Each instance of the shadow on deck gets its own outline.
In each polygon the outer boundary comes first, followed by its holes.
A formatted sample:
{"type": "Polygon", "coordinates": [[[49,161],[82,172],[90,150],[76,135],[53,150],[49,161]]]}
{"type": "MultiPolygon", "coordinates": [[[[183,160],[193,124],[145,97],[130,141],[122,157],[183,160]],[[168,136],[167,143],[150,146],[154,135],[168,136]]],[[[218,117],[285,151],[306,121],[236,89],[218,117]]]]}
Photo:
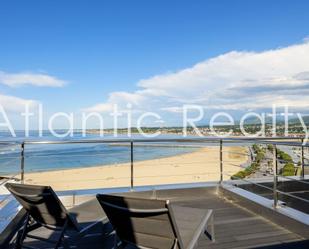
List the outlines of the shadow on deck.
{"type": "MultiPolygon", "coordinates": [[[[234,200],[232,201],[224,196],[217,194],[217,187],[209,187],[205,188],[180,189],[176,190],[162,190],[154,192],[132,192],[117,195],[126,195],[144,197],[150,198],[167,199],[182,206],[210,209],[214,210],[215,229],[216,241],[212,243],[206,235],[200,236],[198,247],[200,249],[211,248],[215,249],[236,248],[309,248],[309,242],[308,238],[304,238],[278,225],[273,223],[265,218],[250,211],[242,207],[234,200]]],[[[92,230],[91,235],[85,237],[76,244],[77,248],[86,249],[94,249],[98,248],[109,249],[113,249],[114,235],[109,233],[113,230],[107,220],[101,222],[92,230]]],[[[97,208],[96,200],[91,200],[81,206],[91,213],[92,208],[97,208]]],[[[25,244],[37,248],[49,248],[45,244],[29,241],[25,244]]],[[[12,242],[8,248],[14,248],[12,242]]],[[[55,235],[51,234],[45,234],[49,237],[55,235]]],[[[129,249],[134,247],[125,247],[129,249]]]]}

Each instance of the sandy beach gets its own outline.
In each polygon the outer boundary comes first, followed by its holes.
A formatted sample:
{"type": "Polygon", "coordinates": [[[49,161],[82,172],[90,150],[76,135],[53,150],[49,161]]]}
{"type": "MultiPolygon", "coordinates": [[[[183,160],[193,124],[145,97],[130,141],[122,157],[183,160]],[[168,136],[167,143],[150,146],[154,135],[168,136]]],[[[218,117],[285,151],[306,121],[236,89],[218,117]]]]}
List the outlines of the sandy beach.
{"type": "MultiPolygon", "coordinates": [[[[203,182],[208,181],[216,181],[220,178],[219,167],[219,151],[218,147],[209,147],[199,149],[193,152],[164,158],[134,162],[134,186],[166,184],[203,182]]],[[[25,174],[25,183],[32,184],[50,185],[56,190],[87,189],[121,187],[125,187],[130,186],[130,163],[122,163],[124,164],[107,165],[83,168],[70,169],[53,171],[46,172],[30,173],[25,174]]],[[[240,165],[247,162],[248,158],[245,154],[247,153],[247,149],[243,147],[224,147],[223,159],[224,161],[224,172],[231,175],[239,171],[239,167],[234,165],[240,165]]],[[[225,174],[224,179],[228,179],[231,177],[225,174]]]]}

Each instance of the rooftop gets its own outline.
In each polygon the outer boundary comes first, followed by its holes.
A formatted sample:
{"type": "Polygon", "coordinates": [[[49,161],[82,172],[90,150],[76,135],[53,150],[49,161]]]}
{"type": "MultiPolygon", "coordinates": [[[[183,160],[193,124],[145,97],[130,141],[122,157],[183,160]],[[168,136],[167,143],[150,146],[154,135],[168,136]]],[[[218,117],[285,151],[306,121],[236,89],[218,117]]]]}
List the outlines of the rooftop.
{"type": "MultiPolygon", "coordinates": [[[[211,248],[215,249],[234,248],[304,248],[309,246],[309,240],[298,234],[279,225],[262,215],[254,212],[243,206],[240,200],[231,199],[216,187],[204,187],[202,188],[194,188],[167,190],[150,191],[123,193],[117,193],[123,195],[138,196],[148,198],[168,199],[180,205],[184,206],[214,210],[216,242],[211,242],[206,235],[202,235],[199,240],[198,249],[211,248]]],[[[88,249],[103,248],[109,249],[113,248],[114,234],[108,235],[112,230],[108,220],[105,220],[92,231],[93,235],[82,239],[78,244],[78,248],[88,249]]],[[[95,209],[100,208],[94,198],[81,205],[79,208],[96,213],[95,209]]],[[[26,245],[33,246],[39,248],[45,248],[44,243],[40,243],[28,240],[26,245]]],[[[12,242],[8,248],[14,248],[12,242]]],[[[41,231],[41,236],[45,233],[41,231]]]]}
{"type": "MultiPolygon", "coordinates": [[[[155,184],[146,186],[136,185],[133,160],[131,160],[131,177],[127,178],[130,186],[104,187],[84,189],[58,190],[57,193],[64,205],[78,213],[83,213],[86,219],[81,222],[85,225],[91,221],[97,221],[96,225],[76,244],[77,248],[86,249],[104,248],[109,249],[113,248],[115,235],[112,231],[111,225],[95,197],[99,193],[111,193],[119,195],[168,200],[181,206],[203,209],[212,209],[214,213],[214,222],[216,239],[214,243],[204,233],[199,239],[198,248],[305,248],[309,247],[309,222],[308,207],[309,179],[307,175],[297,176],[288,177],[281,175],[276,175],[278,165],[283,163],[277,159],[273,165],[273,172],[263,175],[269,169],[266,158],[274,155],[268,151],[262,164],[265,168],[265,172],[254,172],[255,178],[249,178],[229,180],[222,177],[224,173],[224,166],[228,164],[222,156],[225,152],[221,146],[221,156],[217,155],[221,160],[221,164],[218,181],[204,182],[197,178],[192,178],[196,180],[188,183],[155,184]],[[97,218],[103,216],[103,220],[97,218]]],[[[1,213],[0,226],[2,230],[0,237],[0,245],[4,248],[10,249],[14,247],[16,232],[20,227],[23,216],[23,212],[14,198],[7,193],[3,185],[5,181],[17,181],[13,179],[2,179],[1,190],[1,213]]],[[[27,238],[26,245],[36,248],[49,248],[48,244],[27,238]]],[[[284,141],[277,142],[271,141],[255,140],[256,143],[299,146],[296,142],[291,143],[284,141]]],[[[40,230],[38,234],[52,239],[56,233],[46,233],[46,230],[40,230]]],[[[189,140],[188,142],[204,142],[200,140],[189,140]]],[[[303,169],[307,166],[302,159],[303,169]]],[[[143,142],[147,144],[147,140],[134,142],[143,142]]],[[[214,140],[220,142],[222,147],[222,140],[214,140]]],[[[232,139],[232,143],[239,142],[232,139]]],[[[174,163],[181,164],[181,160],[174,163]]],[[[22,169],[21,173],[22,177],[24,173],[22,169]]]]}

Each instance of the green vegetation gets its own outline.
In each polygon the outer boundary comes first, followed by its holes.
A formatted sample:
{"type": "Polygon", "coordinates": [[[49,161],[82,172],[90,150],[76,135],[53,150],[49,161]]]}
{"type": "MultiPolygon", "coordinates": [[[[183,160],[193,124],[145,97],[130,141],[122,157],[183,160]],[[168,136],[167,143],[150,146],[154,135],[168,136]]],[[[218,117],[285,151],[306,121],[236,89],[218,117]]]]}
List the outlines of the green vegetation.
{"type": "Polygon", "coordinates": [[[292,157],[288,154],[278,149],[277,148],[277,152],[278,158],[282,160],[285,164],[281,171],[282,176],[294,176],[295,174],[295,170],[294,163],[292,157]]]}
{"type": "MultiPolygon", "coordinates": [[[[238,179],[242,179],[250,175],[256,171],[260,166],[260,164],[265,157],[266,149],[270,151],[273,151],[274,148],[273,145],[268,145],[267,148],[264,148],[256,144],[255,143],[252,147],[253,150],[256,155],[253,163],[245,169],[243,170],[238,172],[231,177],[232,180],[238,179]]],[[[298,168],[296,171],[292,157],[288,154],[281,150],[277,149],[277,157],[285,164],[281,171],[282,176],[294,176],[295,174],[300,175],[301,171],[302,170],[298,168]]],[[[271,162],[269,160],[268,162],[268,166],[271,166],[271,162]]],[[[298,162],[298,166],[302,163],[298,162]]]]}
{"type": "Polygon", "coordinates": [[[253,144],[252,149],[253,147],[254,152],[257,152],[259,150],[260,146],[256,144],[253,144]]]}
{"type": "Polygon", "coordinates": [[[238,172],[232,176],[231,177],[232,180],[236,180],[245,178],[246,176],[245,171],[240,171],[238,172]]]}
{"type": "Polygon", "coordinates": [[[252,164],[245,169],[241,171],[238,172],[232,176],[231,177],[232,180],[242,179],[250,175],[256,171],[260,166],[260,162],[264,159],[265,155],[265,152],[263,148],[262,147],[255,144],[252,147],[256,155],[254,162],[252,162],[252,164]]]}
{"type": "Polygon", "coordinates": [[[285,165],[282,170],[282,175],[285,176],[294,176],[295,174],[295,168],[293,163],[289,163],[285,164],[285,165]]]}
{"type": "Polygon", "coordinates": [[[273,152],[274,146],[272,144],[268,144],[270,145],[267,145],[267,149],[271,152],[273,152]]]}
{"type": "Polygon", "coordinates": [[[286,163],[293,163],[292,157],[288,154],[278,149],[277,150],[277,154],[278,158],[282,160],[286,163]]]}

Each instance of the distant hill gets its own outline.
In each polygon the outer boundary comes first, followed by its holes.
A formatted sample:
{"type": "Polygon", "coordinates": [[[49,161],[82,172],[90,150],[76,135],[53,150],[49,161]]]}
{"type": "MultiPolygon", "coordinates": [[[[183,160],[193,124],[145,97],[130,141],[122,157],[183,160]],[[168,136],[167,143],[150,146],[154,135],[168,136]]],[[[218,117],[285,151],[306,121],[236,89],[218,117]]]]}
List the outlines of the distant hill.
{"type": "MultiPolygon", "coordinates": [[[[252,117],[245,120],[245,124],[248,125],[256,125],[260,124],[260,120],[256,117],[252,117]]],[[[289,118],[289,125],[301,125],[301,123],[298,117],[289,118]]],[[[276,124],[284,124],[284,117],[282,116],[277,116],[276,122],[278,123],[276,124]]],[[[302,118],[304,122],[306,125],[307,127],[309,124],[309,116],[303,116],[302,118]]],[[[265,119],[265,123],[268,124],[272,124],[273,120],[272,121],[272,117],[266,117],[265,119]]],[[[241,121],[236,122],[239,124],[240,122],[241,121]]]]}
{"type": "MultiPolygon", "coordinates": [[[[246,125],[257,125],[261,123],[260,119],[256,117],[250,117],[252,118],[247,118],[244,123],[246,125]]],[[[272,124],[272,118],[270,117],[265,117],[265,123],[268,124],[272,124]]],[[[282,119],[278,119],[277,117],[277,122],[281,122],[281,120],[282,119]]],[[[240,121],[238,121],[237,124],[240,124],[240,121]]],[[[282,120],[283,121],[283,118],[282,120]]]]}
{"type": "MultiPolygon", "coordinates": [[[[294,125],[301,125],[301,124],[298,118],[294,118],[290,120],[289,119],[289,124],[294,125]]],[[[309,124],[309,116],[303,116],[302,118],[304,122],[306,125],[307,127],[309,124]]]]}

